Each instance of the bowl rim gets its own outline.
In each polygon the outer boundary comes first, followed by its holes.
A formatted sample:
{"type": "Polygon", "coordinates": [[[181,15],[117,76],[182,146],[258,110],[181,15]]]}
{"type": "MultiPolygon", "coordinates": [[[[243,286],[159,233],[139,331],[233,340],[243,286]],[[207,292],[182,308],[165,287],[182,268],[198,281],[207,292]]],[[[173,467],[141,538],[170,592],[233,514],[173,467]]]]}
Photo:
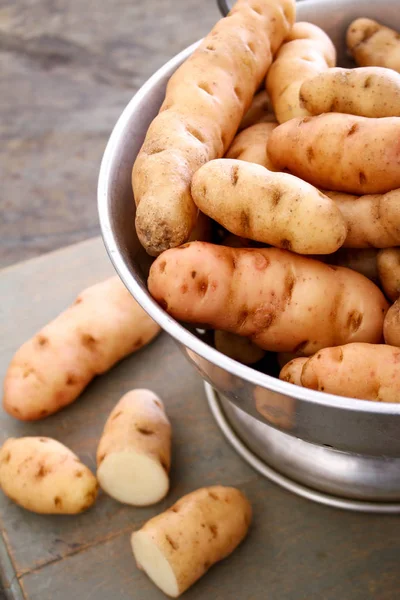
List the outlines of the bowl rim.
{"type": "MultiPolygon", "coordinates": [[[[105,247],[113,266],[128,290],[139,304],[172,338],[204,359],[211,362],[220,368],[253,384],[277,393],[317,405],[349,411],[373,414],[400,415],[400,403],[393,403],[363,400],[330,394],[297,386],[256,370],[228,357],[198,338],[164,311],[134,277],[119,251],[117,242],[112,227],[109,187],[115,156],[133,115],[143,99],[156,83],[178,67],[194,50],[201,43],[201,39],[178,53],[157,70],[140,88],[133,96],[119,117],[108,140],[100,166],[97,194],[99,218],[102,236],[105,247]]],[[[302,4],[308,4],[308,0],[303,0],[302,4]]]]}

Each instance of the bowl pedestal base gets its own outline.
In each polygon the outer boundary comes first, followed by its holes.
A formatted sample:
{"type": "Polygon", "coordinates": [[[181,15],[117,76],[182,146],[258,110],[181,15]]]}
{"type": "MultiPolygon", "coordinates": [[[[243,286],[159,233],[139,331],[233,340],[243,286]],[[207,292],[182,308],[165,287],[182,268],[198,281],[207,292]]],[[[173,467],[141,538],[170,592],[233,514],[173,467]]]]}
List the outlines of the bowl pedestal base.
{"type": "Polygon", "coordinates": [[[368,456],[340,451],[330,447],[319,446],[305,441],[283,432],[257,420],[243,411],[213,389],[209,384],[205,382],[205,389],[210,409],[219,427],[226,438],[241,457],[263,476],[286,489],[302,497],[333,507],[355,511],[381,513],[400,513],[400,457],[368,456]]]}

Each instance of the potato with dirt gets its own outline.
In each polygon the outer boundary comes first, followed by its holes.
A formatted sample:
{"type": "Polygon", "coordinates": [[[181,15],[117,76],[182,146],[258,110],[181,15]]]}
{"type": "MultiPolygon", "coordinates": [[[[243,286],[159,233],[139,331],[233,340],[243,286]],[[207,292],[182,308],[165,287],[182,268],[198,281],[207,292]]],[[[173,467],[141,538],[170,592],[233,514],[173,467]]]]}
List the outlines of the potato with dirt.
{"type": "Polygon", "coordinates": [[[258,164],[270,170],[274,170],[273,166],[268,157],[267,152],[267,141],[270,134],[278,124],[277,123],[259,123],[241,131],[234,139],[225,156],[228,159],[236,159],[252,163],[258,164]]]}
{"type": "Polygon", "coordinates": [[[273,56],[290,30],[295,18],[295,0],[238,0],[227,17],[220,20],[187,60],[175,71],[168,83],[165,98],[158,114],[149,126],[144,142],[133,167],[132,183],[136,207],[136,230],[140,241],[150,255],[156,256],[166,249],[178,246],[188,240],[197,218],[197,209],[190,196],[190,185],[193,174],[202,165],[212,159],[222,157],[230,146],[240,124],[264,78],[273,56]]]}
{"type": "Polygon", "coordinates": [[[396,403],[400,402],[400,348],[383,344],[351,343],[346,345],[322,349],[309,359],[295,359],[284,367],[280,374],[280,379],[318,391],[322,391],[326,393],[366,400],[396,403]],[[300,369],[300,383],[298,382],[300,369]]]}
{"type": "Polygon", "coordinates": [[[5,441],[0,450],[0,486],[5,495],[20,506],[33,512],[44,514],[75,514],[83,512],[92,506],[96,500],[98,487],[96,478],[71,450],[56,440],[46,437],[24,437],[20,438],[10,438],[5,441]]]}
{"type": "Polygon", "coordinates": [[[132,549],[138,568],[144,571],[154,584],[170,597],[176,598],[188,589],[216,563],[230,555],[243,540],[247,534],[252,519],[252,510],[249,502],[242,492],[232,487],[218,486],[211,486],[194,491],[178,500],[171,508],[149,520],[141,529],[133,533],[131,539],[132,549]]]}
{"type": "Polygon", "coordinates": [[[394,301],[398,299],[400,295],[400,248],[387,248],[380,251],[377,258],[378,275],[383,289],[386,295],[390,300],[394,301]]]}
{"type": "Polygon", "coordinates": [[[400,33],[371,19],[365,18],[358,18],[349,25],[346,36],[347,48],[359,66],[376,66],[389,68],[400,73],[400,33]]]}
{"type": "Polygon", "coordinates": [[[343,248],[388,248],[400,244],[400,188],[383,194],[352,195],[341,192],[327,191],[323,192],[336,203],[345,221],[347,229],[347,235],[343,244],[343,248]]]}
{"type": "Polygon", "coordinates": [[[305,81],[300,88],[300,96],[302,103],[310,115],[317,115],[330,112],[343,113],[375,118],[400,116],[400,74],[392,70],[381,67],[361,67],[353,69],[332,68],[320,73],[314,77],[305,81]]]}
{"type": "Polygon", "coordinates": [[[191,189],[193,199],[199,209],[235,235],[305,254],[328,254],[337,250],[344,242],[347,232],[342,215],[334,203],[319,191],[303,181],[286,173],[273,173],[260,165],[232,159],[219,159],[209,162],[198,170],[193,177],[191,189]]]}
{"type": "Polygon", "coordinates": [[[293,119],[279,126],[272,131],[268,141],[268,155],[276,169],[289,172],[322,189],[345,192],[358,195],[369,194],[383,194],[400,187],[400,117],[371,118],[335,113],[328,113],[323,115],[293,119]]]}
{"type": "Polygon", "coordinates": [[[94,377],[107,371],[119,361],[149,343],[160,332],[160,328],[136,302],[118,277],[112,277],[82,291],[73,304],[17,350],[8,368],[4,382],[3,407],[8,414],[23,421],[33,421],[49,416],[75,401],[94,377]]]}
{"type": "Polygon", "coordinates": [[[206,325],[211,328],[225,330],[247,337],[266,350],[281,352],[301,352],[305,355],[312,355],[320,348],[358,341],[377,343],[382,339],[383,319],[389,305],[381,292],[371,281],[354,271],[324,264],[318,261],[275,248],[261,249],[230,248],[206,243],[195,242],[166,252],[153,263],[148,280],[148,288],[154,299],[173,317],[182,321],[206,325]]]}
{"type": "Polygon", "coordinates": [[[384,322],[384,335],[385,343],[392,346],[400,347],[400,301],[398,298],[394,303],[389,309],[386,315],[384,322]]]}
{"type": "Polygon", "coordinates": [[[300,117],[310,114],[303,105],[300,93],[300,89],[304,81],[329,68],[336,65],[336,52],[333,43],[324,31],[315,25],[307,22],[296,22],[278,52],[267,74],[266,87],[278,122],[283,123],[295,117],[300,117]]]}
{"type": "Polygon", "coordinates": [[[145,389],[136,389],[125,394],[110,413],[98,446],[97,455],[97,478],[102,489],[112,497],[120,502],[137,506],[147,506],[157,503],[165,497],[169,489],[169,474],[171,459],[171,426],[160,398],[152,391],[145,389]]]}

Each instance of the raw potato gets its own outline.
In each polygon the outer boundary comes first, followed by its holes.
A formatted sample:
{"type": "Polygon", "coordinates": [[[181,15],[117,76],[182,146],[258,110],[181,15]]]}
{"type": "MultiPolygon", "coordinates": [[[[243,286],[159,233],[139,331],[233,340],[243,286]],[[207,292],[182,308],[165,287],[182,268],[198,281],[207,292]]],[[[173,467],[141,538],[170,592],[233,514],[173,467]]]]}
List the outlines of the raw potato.
{"type": "Polygon", "coordinates": [[[341,346],[322,349],[304,363],[304,359],[296,359],[283,368],[279,378],[290,382],[292,377],[297,378],[300,367],[302,365],[300,380],[303,387],[336,395],[367,400],[396,403],[400,401],[400,349],[395,347],[382,344],[353,343],[341,346]]]}
{"type": "Polygon", "coordinates": [[[360,66],[377,66],[386,67],[394,70],[400,73],[400,37],[398,32],[382,25],[375,21],[367,18],[359,18],[352,22],[349,27],[347,33],[347,46],[350,53],[360,66]]]}
{"type": "Polygon", "coordinates": [[[280,375],[280,379],[298,386],[302,386],[301,378],[302,372],[304,366],[309,359],[305,357],[299,357],[294,359],[293,359],[284,365],[281,371],[280,375]]]}
{"type": "Polygon", "coordinates": [[[83,291],[69,308],[47,325],[30,340],[23,344],[13,357],[5,377],[4,386],[3,407],[11,416],[25,421],[38,420],[56,412],[74,401],[94,377],[107,371],[121,359],[138,350],[152,340],[160,331],[159,327],[135,301],[118,277],[112,277],[83,291]]]}
{"type": "Polygon", "coordinates": [[[280,170],[288,169],[293,174],[320,188],[358,194],[382,194],[400,187],[400,117],[389,117],[376,119],[336,113],[329,113],[318,116],[292,119],[272,131],[268,141],[268,155],[275,167],[280,170]]]}
{"type": "Polygon", "coordinates": [[[400,347],[400,301],[398,298],[394,303],[389,309],[386,315],[384,323],[384,337],[386,344],[393,346],[400,347]]]}
{"type": "Polygon", "coordinates": [[[246,365],[254,364],[261,360],[265,355],[265,351],[258,346],[252,343],[250,339],[235,334],[220,330],[216,330],[214,333],[214,341],[216,349],[231,358],[246,365]]]}
{"type": "Polygon", "coordinates": [[[38,513],[47,514],[75,514],[85,511],[93,505],[96,499],[98,486],[94,475],[79,459],[73,452],[56,440],[45,437],[25,437],[21,438],[10,438],[6,440],[0,450],[0,485],[4,493],[13,501],[25,509],[38,513]]]}
{"type": "Polygon", "coordinates": [[[240,131],[248,128],[258,123],[262,123],[275,122],[275,116],[266,90],[262,90],[255,95],[249,108],[242,120],[238,129],[240,131]]]}
{"type": "Polygon", "coordinates": [[[243,493],[233,487],[214,486],[199,489],[183,497],[165,512],[151,519],[138,531],[133,533],[131,540],[133,553],[137,564],[162,591],[169,596],[175,598],[179,596],[205,574],[211,566],[230,555],[246,536],[250,525],[252,513],[251,506],[243,493]]]}
{"type": "Polygon", "coordinates": [[[193,199],[200,210],[237,236],[248,238],[304,254],[326,254],[334,252],[343,244],[347,232],[342,215],[333,202],[316,189],[305,182],[286,173],[273,173],[259,165],[231,159],[217,159],[208,163],[199,169],[193,177],[191,190],[193,199]]]}
{"type": "Polygon", "coordinates": [[[378,250],[374,248],[359,249],[347,248],[341,248],[335,253],[327,256],[325,262],[330,264],[349,268],[360,273],[375,283],[379,283],[378,269],[377,262],[378,250]]]}
{"type": "Polygon", "coordinates": [[[394,301],[398,299],[400,295],[400,248],[389,248],[380,251],[377,258],[377,262],[379,278],[384,291],[387,297],[394,301]]]}
{"type": "Polygon", "coordinates": [[[300,91],[300,97],[303,104],[309,114],[314,115],[330,112],[344,113],[368,117],[385,117],[400,116],[400,75],[393,70],[380,67],[365,67],[356,69],[333,68],[319,74],[314,78],[306,80],[302,85],[300,91]]]}
{"type": "Polygon", "coordinates": [[[203,323],[215,329],[221,329],[247,337],[264,349],[279,352],[301,352],[308,356],[324,347],[357,341],[380,342],[382,338],[383,321],[388,305],[381,291],[365,277],[351,270],[327,265],[317,261],[274,248],[262,249],[229,248],[206,243],[196,242],[166,252],[152,264],[148,281],[149,292],[172,317],[186,322],[203,323]]]}
{"type": "Polygon", "coordinates": [[[226,154],[226,158],[231,159],[237,159],[261,165],[266,168],[273,171],[274,168],[269,159],[267,153],[267,141],[270,134],[277,125],[277,123],[259,123],[241,131],[234,139],[226,154]]]}
{"type": "Polygon", "coordinates": [[[97,451],[97,477],[100,485],[105,492],[120,502],[137,506],[147,506],[158,502],[165,497],[169,489],[169,474],[171,459],[171,427],[161,400],[155,393],[145,389],[136,389],[125,394],[114,408],[107,420],[97,451]]]}
{"type": "Polygon", "coordinates": [[[241,121],[262,81],[275,53],[294,22],[295,10],[295,0],[238,0],[228,17],[221,19],[188,60],[183,63],[172,76],[168,83],[166,96],[159,113],[148,129],[145,140],[133,167],[132,181],[136,205],[136,230],[142,244],[148,253],[156,256],[166,249],[177,246],[187,241],[196,222],[197,210],[190,194],[190,185],[193,174],[201,165],[212,159],[223,156],[231,143],[241,121]]]}
{"type": "Polygon", "coordinates": [[[304,81],[329,68],[335,66],[336,60],[336,52],[332,42],[322,29],[310,23],[304,22],[299,22],[294,24],[289,35],[279,50],[267,74],[266,85],[273,106],[277,121],[282,123],[292,118],[305,116],[309,114],[303,105],[300,96],[300,89],[304,81]]]}
{"type": "Polygon", "coordinates": [[[400,188],[383,194],[374,194],[358,196],[337,192],[325,191],[324,193],[334,201],[344,217],[347,227],[347,236],[343,246],[349,248],[382,248],[395,246],[400,244],[400,188]]]}

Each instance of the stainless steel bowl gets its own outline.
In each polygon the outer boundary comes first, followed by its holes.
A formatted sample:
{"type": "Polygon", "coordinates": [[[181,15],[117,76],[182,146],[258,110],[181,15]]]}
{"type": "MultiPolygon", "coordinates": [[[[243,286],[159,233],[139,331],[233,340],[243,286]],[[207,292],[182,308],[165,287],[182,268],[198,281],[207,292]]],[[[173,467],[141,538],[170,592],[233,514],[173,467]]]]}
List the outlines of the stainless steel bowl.
{"type": "MultiPolygon", "coordinates": [[[[195,48],[195,43],[177,55],[152,76],[135,95],[122,114],[113,131],[104,155],[99,176],[98,199],[101,226],[106,248],[117,271],[131,293],[156,322],[176,340],[189,361],[214,388],[252,418],[242,422],[249,440],[257,438],[258,453],[267,461],[271,458],[276,469],[319,490],[362,500],[389,501],[400,500],[400,405],[363,401],[330,395],[294,386],[272,376],[273,366],[267,362],[266,373],[244,366],[216,351],[207,341],[207,335],[177,322],[156,304],[146,289],[146,279],[151,261],[138,242],[134,226],[135,209],[131,184],[131,168],[143,141],[148,126],[156,114],[164,96],[166,84],[170,76],[195,48]],[[270,442],[262,444],[268,433],[260,434],[261,423],[272,436],[271,427],[281,431],[281,438],[274,436],[273,458],[270,442]],[[299,450],[299,441],[308,452],[307,461],[299,450]]],[[[297,6],[298,20],[308,20],[320,26],[331,36],[338,50],[338,64],[348,64],[345,48],[345,30],[353,18],[367,16],[400,29],[400,14],[398,0],[379,2],[372,0],[305,0],[297,6]]]]}

